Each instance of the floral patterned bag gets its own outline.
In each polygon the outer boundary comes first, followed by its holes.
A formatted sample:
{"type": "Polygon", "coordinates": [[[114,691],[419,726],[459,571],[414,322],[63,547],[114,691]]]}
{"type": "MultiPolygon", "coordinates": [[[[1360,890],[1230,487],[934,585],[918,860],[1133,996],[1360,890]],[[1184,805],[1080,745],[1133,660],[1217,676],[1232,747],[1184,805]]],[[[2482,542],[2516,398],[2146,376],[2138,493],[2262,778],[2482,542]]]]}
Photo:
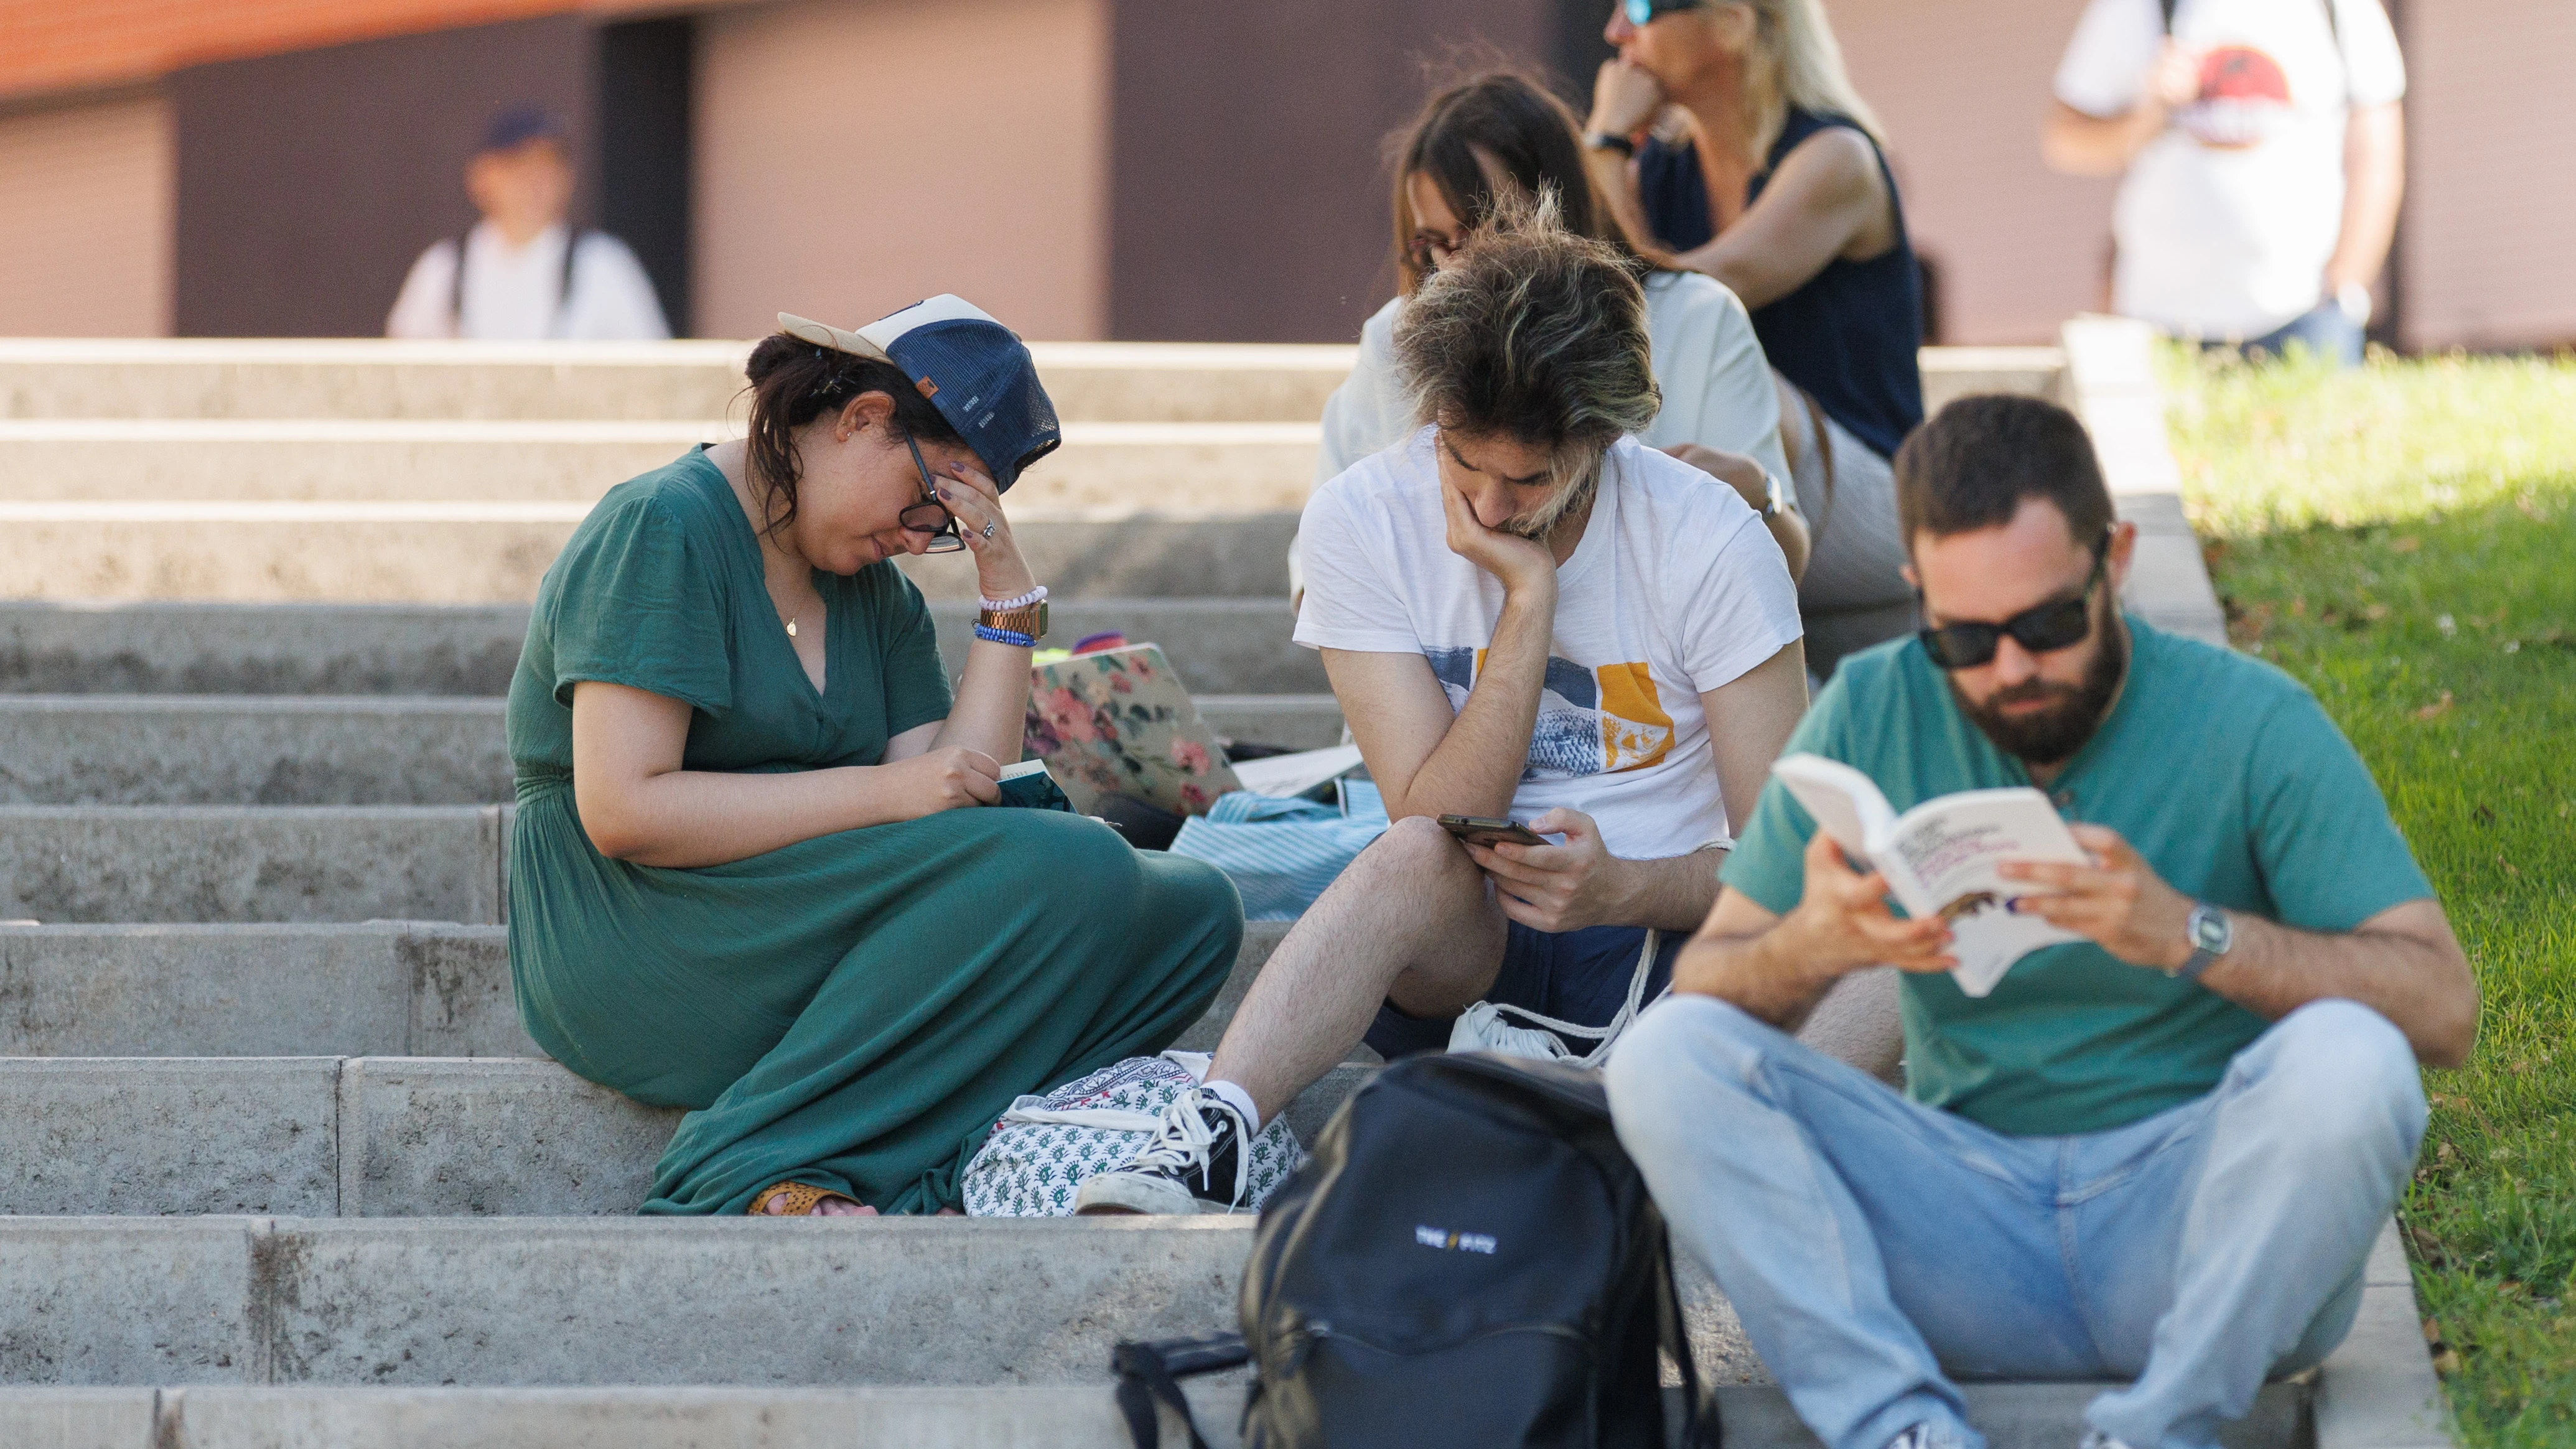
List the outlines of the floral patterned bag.
{"type": "MultiPolygon", "coordinates": [[[[1045,1095],[1018,1098],[965,1170],[961,1183],[966,1211],[970,1216],[1069,1216],[1077,1189],[1092,1176],[1124,1166],[1150,1139],[1164,1110],[1181,1092],[1203,1080],[1211,1058],[1202,1053],[1171,1051],[1156,1057],[1128,1058],[1045,1095]]],[[[1282,1118],[1267,1123],[1252,1141],[1247,1206],[1256,1208],[1303,1161],[1304,1153],[1282,1118]]]]}
{"type": "Polygon", "coordinates": [[[1032,694],[1025,721],[1024,749],[1028,756],[1043,761],[1078,813],[1096,816],[1103,796],[1122,795],[1178,816],[1204,815],[1216,797],[1242,788],[1208,726],[1157,645],[1143,644],[1079,655],[1032,668],[1032,694]]]}

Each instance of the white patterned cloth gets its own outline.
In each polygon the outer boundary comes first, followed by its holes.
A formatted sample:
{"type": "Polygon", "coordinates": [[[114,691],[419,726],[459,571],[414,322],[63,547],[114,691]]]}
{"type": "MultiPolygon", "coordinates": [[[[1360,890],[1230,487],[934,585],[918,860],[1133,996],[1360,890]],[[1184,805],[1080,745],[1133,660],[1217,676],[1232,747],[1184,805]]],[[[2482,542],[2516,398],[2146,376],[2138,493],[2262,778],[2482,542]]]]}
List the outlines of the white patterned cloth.
{"type": "MultiPolygon", "coordinates": [[[[1019,1097],[969,1164],[961,1182],[968,1216],[1070,1216],[1076,1191],[1090,1177],[1122,1167],[1151,1140],[1162,1113],[1181,1092],[1202,1082],[1210,1060],[1206,1054],[1172,1051],[1157,1057],[1128,1058],[1044,1095],[1019,1097]]],[[[1282,1118],[1273,1118],[1249,1144],[1250,1170],[1245,1204],[1255,1208],[1304,1161],[1304,1153],[1282,1118]]]]}

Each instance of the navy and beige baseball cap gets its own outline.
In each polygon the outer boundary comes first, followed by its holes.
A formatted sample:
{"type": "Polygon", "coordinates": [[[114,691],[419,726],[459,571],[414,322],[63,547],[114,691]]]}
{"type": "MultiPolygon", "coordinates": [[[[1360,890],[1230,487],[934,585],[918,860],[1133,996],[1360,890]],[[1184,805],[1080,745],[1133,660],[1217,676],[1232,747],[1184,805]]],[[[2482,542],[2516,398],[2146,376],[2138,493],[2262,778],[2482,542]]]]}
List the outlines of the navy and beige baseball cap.
{"type": "Polygon", "coordinates": [[[783,312],[777,315],[782,332],[815,345],[890,363],[901,369],[984,463],[999,489],[1007,491],[1023,470],[1061,445],[1061,428],[1054,408],[1040,381],[1030,352],[1017,336],[985,312],[953,294],[943,294],[912,305],[853,332],[783,312]]]}

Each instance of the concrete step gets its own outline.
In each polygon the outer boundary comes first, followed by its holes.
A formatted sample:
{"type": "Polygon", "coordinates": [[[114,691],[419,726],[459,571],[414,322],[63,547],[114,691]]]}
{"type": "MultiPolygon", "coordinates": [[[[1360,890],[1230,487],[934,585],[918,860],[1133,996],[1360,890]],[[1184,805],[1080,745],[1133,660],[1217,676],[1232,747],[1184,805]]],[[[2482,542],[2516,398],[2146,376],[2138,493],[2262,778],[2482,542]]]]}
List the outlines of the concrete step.
{"type": "Polygon", "coordinates": [[[506,805],[428,807],[0,806],[0,919],[57,922],[224,922],[401,919],[494,923],[503,920],[506,805]]]}
{"type": "MultiPolygon", "coordinates": [[[[0,599],[459,604],[526,603],[588,506],[579,502],[197,502],[0,504],[0,599]]],[[[1058,598],[1285,597],[1286,551],[1299,517],[1293,509],[1247,513],[1197,512],[1184,496],[1159,510],[1017,510],[1013,525],[1032,568],[1058,598]]],[[[974,569],[958,557],[902,560],[906,572],[935,600],[975,598],[974,569]]]]}
{"type": "MultiPolygon", "coordinates": [[[[0,1389],[0,1439],[50,1449],[318,1449],[349,1444],[381,1449],[441,1449],[466,1444],[499,1449],[687,1449],[719,1444],[747,1449],[850,1449],[898,1443],[913,1449],[1129,1449],[1132,1441],[1105,1384],[1049,1387],[770,1389],[712,1388],[342,1388],[0,1389]]],[[[1968,1384],[1963,1389],[1968,1415],[1993,1449],[2059,1449],[2082,1438],[2081,1412],[2101,1384],[1968,1384]]],[[[1820,1443],[1797,1422],[1781,1390],[1766,1384],[1730,1384],[1714,1391],[1722,1437],[1742,1449],[1812,1449],[1820,1443]]],[[[2265,1388],[2251,1417],[2221,1433],[2224,1449],[2310,1449],[2317,1441],[2301,1427],[2313,1395],[2298,1385],[2265,1388]]],[[[1222,1380],[1185,1383],[1197,1425],[1212,1449],[1238,1449],[1243,1386],[1222,1380]]],[[[1176,1417],[1165,1415],[1162,1443],[1184,1442],[1176,1417]]],[[[1667,1388],[1667,1422],[1679,1422],[1680,1389],[1667,1388]]]]}
{"type": "MultiPolygon", "coordinates": [[[[574,1216],[632,1214],[648,1197],[655,1165],[684,1113],[637,1103],[541,1058],[239,1057],[0,1058],[0,1216],[270,1214],[312,1217],[574,1216]]],[[[1337,1067],[1290,1106],[1284,1117],[1308,1141],[1376,1066],[1356,1061],[1337,1067]]]]}
{"type": "Polygon", "coordinates": [[[620,1384],[648,1385],[1099,1384],[1116,1340],[1204,1333],[1231,1324],[1251,1217],[1175,1220],[821,1220],[110,1218],[0,1220],[0,1302],[12,1304],[10,1333],[0,1336],[0,1383],[80,1385],[304,1384],[395,1387],[620,1384]]]}
{"type": "MultiPolygon", "coordinates": [[[[348,924],[0,926],[0,1057],[530,1057],[543,1055],[520,1027],[503,927],[383,920],[348,924]]],[[[1287,925],[1248,922],[1233,973],[1206,1015],[1174,1044],[1182,1049],[1210,1050],[1287,925]]]]}
{"type": "MultiPolygon", "coordinates": [[[[513,793],[501,700],[472,698],[69,695],[0,697],[0,805],[450,805],[506,802],[513,793]]],[[[1341,721],[1338,705],[1327,695],[1212,695],[1199,698],[1203,716],[1222,737],[1307,748],[1337,743],[1341,721]]]]}
{"type": "MultiPolygon", "coordinates": [[[[723,420],[446,422],[335,420],[0,419],[0,517],[53,520],[106,516],[107,506],[265,502],[374,503],[548,502],[575,518],[612,486],[667,464],[696,444],[740,434],[723,420]]],[[[1311,421],[1066,423],[1064,446],[1016,483],[1007,501],[1013,510],[1147,509],[1179,502],[1198,510],[1300,509],[1313,482],[1319,428],[1311,421]]]]}
{"type": "MultiPolygon", "coordinates": [[[[745,341],[687,341],[651,344],[389,342],[376,340],[109,339],[12,339],[0,342],[0,418],[631,420],[739,416],[745,341]]],[[[1350,367],[1355,349],[1345,346],[1075,343],[1036,343],[1032,353],[1061,417],[1068,421],[1313,421],[1350,367]]]]}
{"type": "Polygon", "coordinates": [[[1926,417],[1957,397],[1976,393],[1999,392],[2038,395],[2063,403],[2069,402],[2065,384],[2066,356],[2061,348],[2016,346],[2012,347],[1926,347],[1919,354],[1926,417]]]}
{"type": "Polygon", "coordinates": [[[512,777],[500,698],[103,695],[0,696],[0,803],[44,805],[426,805],[499,803],[512,799],[512,777]]]}
{"type": "MultiPolygon", "coordinates": [[[[0,342],[0,418],[631,420],[736,416],[746,342],[716,341],[626,344],[407,343],[372,340],[112,339],[12,339],[0,342]]],[[[1059,414],[1069,421],[1312,421],[1352,365],[1351,346],[1038,343],[1032,349],[1059,414]]],[[[1920,353],[1927,405],[1970,391],[2051,392],[2065,364],[2059,348],[1932,348],[1920,353]]]]}
{"type": "MultiPolygon", "coordinates": [[[[0,694],[371,695],[505,695],[525,637],[530,612],[524,604],[437,605],[310,603],[47,602],[0,600],[0,694]]],[[[1241,597],[1068,597],[1051,602],[1050,644],[1068,647],[1086,635],[1116,629],[1134,642],[1157,642],[1189,687],[1207,694],[1325,693],[1329,688],[1315,652],[1296,646],[1284,588],[1276,594],[1241,597]]],[[[969,598],[945,598],[932,606],[951,670],[962,664],[975,607],[969,598]]]]}

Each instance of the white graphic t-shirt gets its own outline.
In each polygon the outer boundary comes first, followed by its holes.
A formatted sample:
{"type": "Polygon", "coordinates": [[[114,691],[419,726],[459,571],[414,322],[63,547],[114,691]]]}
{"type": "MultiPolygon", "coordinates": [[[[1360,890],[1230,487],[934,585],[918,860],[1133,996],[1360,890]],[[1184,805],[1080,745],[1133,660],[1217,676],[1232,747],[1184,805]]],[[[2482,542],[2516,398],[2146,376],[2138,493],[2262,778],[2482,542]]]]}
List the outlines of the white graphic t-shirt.
{"type": "MultiPolygon", "coordinates": [[[[2381,0],[2179,0],[2173,23],[2174,40],[2199,54],[2200,96],[2133,159],[2115,207],[2114,309],[2191,338],[2245,340],[2265,335],[2319,305],[2323,272],[2338,239],[2345,188],[2343,153],[2349,110],[2398,100],[2406,89],[2402,58],[2381,0]]],[[[2159,0],[2090,0],[2056,74],[2055,95],[2075,110],[2103,118],[2125,113],[2141,100],[2165,34],[2159,0]]]]}
{"type": "MultiPolygon", "coordinates": [[[[1510,810],[1523,823],[1559,806],[1592,815],[1611,854],[1632,859],[1669,857],[1732,839],[1699,695],[1733,681],[1801,635],[1795,592],[1777,545],[1734,490],[1630,437],[1612,446],[1584,536],[1559,571],[1559,598],[1545,682],[1527,763],[1510,810]]],[[[1311,648],[1423,655],[1457,709],[1463,707],[1491,640],[1505,595],[1500,580],[1449,550],[1431,427],[1366,458],[1318,489],[1302,516],[1306,591],[1294,639],[1311,648]]]]}

